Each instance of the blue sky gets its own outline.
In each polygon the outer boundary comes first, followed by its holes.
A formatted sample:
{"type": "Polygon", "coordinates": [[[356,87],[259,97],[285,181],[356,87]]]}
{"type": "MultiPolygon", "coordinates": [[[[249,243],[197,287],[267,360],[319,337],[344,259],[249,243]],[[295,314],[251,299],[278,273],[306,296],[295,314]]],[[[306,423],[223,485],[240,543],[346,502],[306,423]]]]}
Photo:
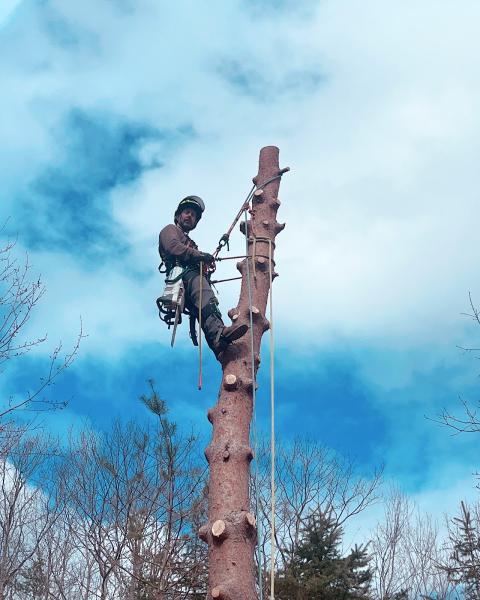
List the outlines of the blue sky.
{"type": "MultiPolygon", "coordinates": [[[[461,497],[473,497],[478,454],[475,437],[455,437],[424,417],[459,408],[459,397],[477,402],[479,366],[474,356],[462,353],[457,346],[477,346],[480,329],[461,313],[468,312],[468,291],[480,304],[477,158],[480,151],[478,2],[365,0],[303,1],[231,0],[162,2],[9,0],[0,7],[0,161],[0,218],[8,218],[7,233],[18,236],[17,252],[27,251],[35,272],[40,274],[48,290],[29,325],[29,335],[49,333],[46,345],[2,374],[2,394],[22,393],[43,367],[56,341],[73,344],[81,316],[86,334],[78,360],[51,393],[71,400],[63,412],[44,416],[45,426],[60,432],[85,422],[102,428],[114,414],[132,418],[142,412],[137,399],[153,377],[175,420],[208,436],[207,408],[215,402],[220,371],[212,356],[205,357],[205,390],[196,391],[196,355],[183,328],[174,352],[153,303],[162,288],[156,247],[158,230],[170,221],[178,199],[193,193],[204,197],[208,209],[194,237],[203,249],[211,251],[236,212],[257,170],[258,150],[265,145],[279,145],[282,165],[293,169],[282,183],[279,219],[288,223],[278,240],[275,315],[277,346],[277,423],[279,439],[306,434],[357,460],[363,473],[384,462],[387,475],[436,515],[452,510],[461,497]]],[[[257,425],[269,428],[267,368],[261,367],[257,425]]],[[[230,283],[219,294],[224,313],[234,304],[238,289],[230,283]]],[[[242,251],[242,237],[237,233],[231,252],[242,251]]],[[[219,273],[231,276],[231,264],[224,262],[219,273]]]]}

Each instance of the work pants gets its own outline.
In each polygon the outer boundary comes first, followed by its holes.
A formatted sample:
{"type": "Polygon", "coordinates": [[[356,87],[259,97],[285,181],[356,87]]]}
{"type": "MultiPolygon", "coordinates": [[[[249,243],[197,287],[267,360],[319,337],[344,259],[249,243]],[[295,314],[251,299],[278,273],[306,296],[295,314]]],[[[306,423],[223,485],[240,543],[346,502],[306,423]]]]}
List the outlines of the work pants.
{"type": "Polygon", "coordinates": [[[217,354],[219,348],[220,338],[224,325],[218,306],[218,302],[209,282],[204,276],[200,277],[199,273],[194,271],[189,271],[183,278],[185,290],[185,299],[187,308],[191,311],[198,317],[200,301],[200,289],[202,297],[202,329],[209,347],[217,354]],[[209,307],[213,312],[204,318],[203,313],[210,312],[209,307]]]}

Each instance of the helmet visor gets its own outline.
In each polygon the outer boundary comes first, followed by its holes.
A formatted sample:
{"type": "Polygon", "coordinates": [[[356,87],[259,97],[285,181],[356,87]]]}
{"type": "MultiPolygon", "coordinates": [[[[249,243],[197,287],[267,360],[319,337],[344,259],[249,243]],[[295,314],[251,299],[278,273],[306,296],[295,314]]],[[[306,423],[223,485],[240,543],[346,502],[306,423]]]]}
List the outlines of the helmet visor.
{"type": "Polygon", "coordinates": [[[184,209],[188,208],[192,208],[196,211],[198,219],[199,218],[200,218],[202,214],[202,208],[198,202],[193,199],[188,198],[190,199],[185,199],[180,202],[177,209],[176,214],[180,214],[184,209]]]}

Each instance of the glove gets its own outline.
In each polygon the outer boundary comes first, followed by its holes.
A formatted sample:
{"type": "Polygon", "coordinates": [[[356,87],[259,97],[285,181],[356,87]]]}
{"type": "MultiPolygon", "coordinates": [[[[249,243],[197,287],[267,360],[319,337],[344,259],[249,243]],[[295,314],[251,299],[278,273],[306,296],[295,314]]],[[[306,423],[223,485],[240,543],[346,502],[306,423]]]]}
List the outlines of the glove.
{"type": "Polygon", "coordinates": [[[215,260],[214,256],[208,253],[202,252],[201,252],[199,257],[196,257],[195,260],[196,263],[203,262],[208,265],[214,264],[215,260]]]}

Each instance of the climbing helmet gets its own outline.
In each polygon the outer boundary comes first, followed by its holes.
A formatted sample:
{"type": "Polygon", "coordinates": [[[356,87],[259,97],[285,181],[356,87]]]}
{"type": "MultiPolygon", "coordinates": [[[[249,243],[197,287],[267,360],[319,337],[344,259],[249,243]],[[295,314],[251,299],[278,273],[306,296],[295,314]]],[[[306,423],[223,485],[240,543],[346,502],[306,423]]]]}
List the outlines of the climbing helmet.
{"type": "Polygon", "coordinates": [[[178,216],[185,208],[189,207],[194,208],[197,214],[199,220],[200,220],[205,209],[205,205],[202,199],[198,196],[190,195],[181,200],[175,212],[175,221],[178,216]]]}

